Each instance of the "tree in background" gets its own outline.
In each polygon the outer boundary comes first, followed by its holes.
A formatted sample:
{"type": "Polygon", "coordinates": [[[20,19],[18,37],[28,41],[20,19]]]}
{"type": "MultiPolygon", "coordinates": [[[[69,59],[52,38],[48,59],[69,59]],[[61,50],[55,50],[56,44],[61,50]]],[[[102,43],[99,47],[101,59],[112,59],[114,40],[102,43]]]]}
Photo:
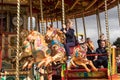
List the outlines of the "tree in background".
{"type": "Polygon", "coordinates": [[[114,43],[113,41],[113,45],[114,45],[118,48],[119,47],[120,49],[120,37],[118,37],[114,43]]]}

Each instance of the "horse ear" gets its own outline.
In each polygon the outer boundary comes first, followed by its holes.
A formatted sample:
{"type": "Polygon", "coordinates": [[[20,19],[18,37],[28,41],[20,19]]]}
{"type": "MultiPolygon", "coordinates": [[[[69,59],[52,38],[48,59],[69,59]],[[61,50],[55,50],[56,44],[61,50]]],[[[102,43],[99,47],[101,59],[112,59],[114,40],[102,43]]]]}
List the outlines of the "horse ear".
{"type": "Polygon", "coordinates": [[[58,34],[62,34],[63,32],[61,30],[57,29],[56,30],[58,34]]]}

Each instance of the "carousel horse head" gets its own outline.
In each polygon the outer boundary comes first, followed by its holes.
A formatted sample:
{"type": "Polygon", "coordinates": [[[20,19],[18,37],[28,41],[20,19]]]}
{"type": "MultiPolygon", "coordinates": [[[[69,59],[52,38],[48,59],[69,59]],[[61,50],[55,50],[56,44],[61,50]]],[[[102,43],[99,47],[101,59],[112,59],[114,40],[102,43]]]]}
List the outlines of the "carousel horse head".
{"type": "Polygon", "coordinates": [[[47,55],[46,52],[48,50],[47,43],[45,43],[44,36],[38,32],[36,31],[30,31],[30,32],[26,39],[23,43],[23,47],[24,45],[23,49],[25,50],[22,50],[26,53],[24,54],[30,54],[34,56],[38,55],[39,53],[39,56],[42,56],[42,58],[46,56],[47,55]]]}
{"type": "Polygon", "coordinates": [[[82,58],[86,55],[86,49],[85,51],[86,48],[84,44],[82,45],[78,45],[74,47],[72,57],[74,57],[79,58],[77,57],[82,58]]]}
{"type": "Polygon", "coordinates": [[[53,61],[59,61],[64,58],[65,54],[65,52],[64,45],[62,43],[64,42],[65,36],[61,30],[60,32],[60,30],[53,27],[47,27],[47,29],[45,37],[46,42],[49,44],[52,52],[52,55],[53,61]]]}
{"type": "Polygon", "coordinates": [[[26,39],[30,42],[34,41],[35,40],[37,36],[41,36],[41,34],[39,32],[35,31],[30,31],[29,34],[26,39]]]}
{"type": "Polygon", "coordinates": [[[23,43],[23,50],[22,59],[27,58],[27,62],[26,63],[23,67],[25,68],[25,67],[29,66],[29,69],[33,63],[42,61],[45,57],[46,59],[46,56],[48,56],[47,52],[48,48],[47,44],[45,42],[44,38],[39,32],[35,31],[31,31],[23,43]]]}
{"type": "Polygon", "coordinates": [[[75,47],[74,46],[72,57],[70,62],[70,66],[69,64],[68,69],[71,69],[71,65],[73,65],[75,67],[80,66],[80,65],[84,67],[87,72],[90,72],[92,70],[88,69],[90,68],[86,66],[89,65],[90,65],[93,70],[95,71],[99,70],[93,65],[92,61],[88,60],[86,56],[86,50],[87,48],[85,42],[83,45],[79,45],[75,47]]]}
{"type": "Polygon", "coordinates": [[[86,44],[88,48],[92,51],[96,50],[95,49],[94,45],[90,38],[87,38],[86,40],[86,44]]]}
{"type": "Polygon", "coordinates": [[[65,36],[63,32],[56,28],[52,27],[47,27],[46,36],[45,34],[45,39],[47,43],[51,43],[52,40],[56,40],[60,42],[61,43],[63,43],[65,40],[65,36]]]}

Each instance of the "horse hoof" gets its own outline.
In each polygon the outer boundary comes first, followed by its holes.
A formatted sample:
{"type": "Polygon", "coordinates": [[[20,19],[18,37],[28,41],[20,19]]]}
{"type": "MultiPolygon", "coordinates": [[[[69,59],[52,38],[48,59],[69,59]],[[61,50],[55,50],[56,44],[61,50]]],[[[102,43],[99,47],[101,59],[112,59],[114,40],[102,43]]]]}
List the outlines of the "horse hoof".
{"type": "Polygon", "coordinates": [[[87,72],[91,72],[91,70],[87,70],[87,72]]]}
{"type": "Polygon", "coordinates": [[[6,71],[3,69],[1,69],[0,72],[4,73],[6,71]]]}
{"type": "Polygon", "coordinates": [[[44,66],[41,68],[45,70],[48,68],[44,66]]]}
{"type": "Polygon", "coordinates": [[[98,71],[98,69],[94,69],[94,71],[98,71]]]}
{"type": "Polygon", "coordinates": [[[25,69],[21,69],[24,71],[28,71],[28,68],[23,68],[25,69]]]}
{"type": "Polygon", "coordinates": [[[36,67],[35,70],[39,70],[41,68],[36,67]]]}
{"type": "Polygon", "coordinates": [[[32,68],[28,68],[28,71],[32,70],[30,69],[32,68]]]}

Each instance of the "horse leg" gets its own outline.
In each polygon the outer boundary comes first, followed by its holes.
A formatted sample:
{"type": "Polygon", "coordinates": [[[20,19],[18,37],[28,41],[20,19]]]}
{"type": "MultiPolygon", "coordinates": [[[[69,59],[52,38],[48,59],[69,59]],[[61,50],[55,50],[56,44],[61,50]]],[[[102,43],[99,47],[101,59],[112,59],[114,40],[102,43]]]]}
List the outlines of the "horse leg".
{"type": "Polygon", "coordinates": [[[85,69],[88,73],[89,72],[92,71],[87,67],[88,66],[84,63],[79,64],[82,65],[85,69]]]}
{"type": "Polygon", "coordinates": [[[25,62],[24,66],[23,64],[22,70],[24,70],[27,66],[29,62],[28,60],[27,62],[25,62]]]}
{"type": "Polygon", "coordinates": [[[53,61],[53,58],[52,57],[48,57],[46,60],[45,65],[45,67],[47,67],[49,63],[53,61]]]}
{"type": "Polygon", "coordinates": [[[73,62],[72,58],[71,60],[67,62],[67,69],[70,70],[71,70],[71,66],[74,65],[72,66],[77,67],[77,65],[73,62]]]}
{"type": "Polygon", "coordinates": [[[89,61],[89,64],[94,71],[98,71],[98,69],[94,66],[92,61],[89,61]]]}
{"type": "Polygon", "coordinates": [[[45,63],[46,59],[43,59],[42,61],[38,63],[37,68],[39,68],[45,63]]]}
{"type": "Polygon", "coordinates": [[[34,62],[35,61],[31,61],[28,65],[28,69],[31,69],[34,62]]]}

